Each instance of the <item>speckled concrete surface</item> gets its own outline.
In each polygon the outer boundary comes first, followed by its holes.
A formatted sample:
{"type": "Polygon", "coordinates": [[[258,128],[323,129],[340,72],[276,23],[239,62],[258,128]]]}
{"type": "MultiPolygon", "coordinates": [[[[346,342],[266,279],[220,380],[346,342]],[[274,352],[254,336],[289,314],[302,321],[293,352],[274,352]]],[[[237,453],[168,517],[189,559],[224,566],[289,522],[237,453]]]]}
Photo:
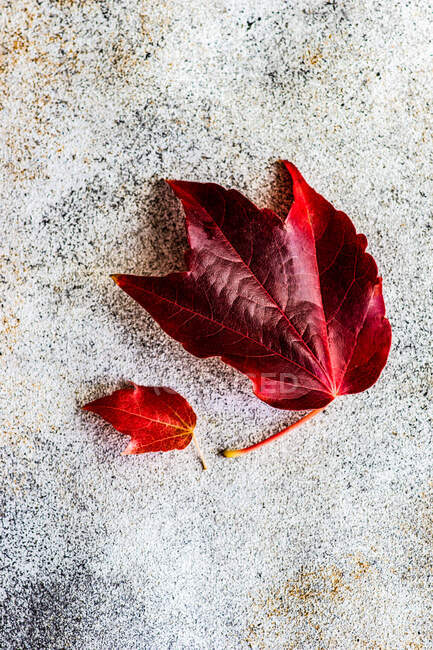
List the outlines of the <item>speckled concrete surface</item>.
{"type": "Polygon", "coordinates": [[[177,0],[0,0],[1,200],[1,520],[0,648],[7,650],[75,648],[81,650],[291,648],[433,648],[432,276],[432,104],[432,5],[428,0],[388,1],[177,0]],[[185,243],[181,210],[160,179],[167,177],[214,181],[238,188],[262,206],[276,201],[279,157],[293,160],[313,185],[352,217],[359,231],[365,232],[384,279],[384,291],[394,336],[390,360],[377,385],[365,393],[336,401],[320,416],[263,452],[231,462],[217,455],[221,447],[258,440],[296,417],[270,408],[253,397],[248,380],[215,360],[195,361],[110,281],[112,272],[161,273],[180,267],[185,243]],[[137,457],[119,457],[125,439],[78,407],[129,380],[144,384],[166,384],[186,395],[199,415],[198,432],[211,469],[203,473],[193,450],[137,457]]]}

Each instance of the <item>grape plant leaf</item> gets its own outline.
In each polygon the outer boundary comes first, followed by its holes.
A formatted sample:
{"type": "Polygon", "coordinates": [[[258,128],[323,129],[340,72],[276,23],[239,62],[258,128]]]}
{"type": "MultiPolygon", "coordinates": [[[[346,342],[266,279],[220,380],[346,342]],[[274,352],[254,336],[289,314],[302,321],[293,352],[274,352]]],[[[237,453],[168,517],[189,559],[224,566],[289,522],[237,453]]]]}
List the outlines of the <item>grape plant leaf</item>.
{"type": "Polygon", "coordinates": [[[386,362],[391,342],[391,329],[385,314],[381,280],[374,259],[366,252],[367,240],[363,234],[357,234],[350,219],[309,186],[295,166],[284,160],[285,167],[291,176],[293,200],[289,213],[284,220],[268,209],[260,209],[236,190],[227,190],[215,184],[183,181],[167,181],[182,203],[185,214],[189,246],[186,256],[187,270],[162,277],[145,277],[130,275],[112,275],[116,283],[150,313],[167,333],[182,344],[186,350],[200,358],[220,356],[223,361],[250,377],[256,396],[272,406],[283,409],[320,411],[338,396],[364,391],[376,382],[386,362]]]}
{"type": "Polygon", "coordinates": [[[147,452],[168,451],[176,449],[185,449],[193,439],[196,444],[204,469],[206,465],[198,445],[194,432],[196,421],[196,415],[186,399],[173,390],[165,387],[147,387],[135,385],[118,390],[111,394],[86,404],[83,409],[98,414],[111,424],[120,432],[131,437],[129,443],[121,455],[141,454],[147,452]]]}

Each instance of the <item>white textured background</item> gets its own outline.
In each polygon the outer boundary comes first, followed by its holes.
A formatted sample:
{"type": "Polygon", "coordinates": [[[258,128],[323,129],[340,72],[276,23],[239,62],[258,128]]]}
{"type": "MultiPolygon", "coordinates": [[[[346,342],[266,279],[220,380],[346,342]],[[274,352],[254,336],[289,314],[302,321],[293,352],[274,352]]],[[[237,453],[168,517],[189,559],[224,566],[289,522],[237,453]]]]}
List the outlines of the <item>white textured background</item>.
{"type": "Polygon", "coordinates": [[[1,472],[0,644],[1,650],[79,650],[293,648],[433,649],[432,260],[433,9],[430,0],[285,1],[281,0],[0,0],[1,239],[1,472]],[[217,455],[221,447],[255,441],[292,421],[297,416],[271,409],[253,396],[247,379],[216,360],[194,360],[108,279],[111,272],[162,273],[180,267],[185,243],[182,213],[161,178],[209,180],[238,188],[263,207],[273,201],[280,157],[295,161],[311,184],[350,215],[378,263],[394,337],[390,360],[377,385],[363,394],[337,400],[322,415],[266,450],[232,462],[217,455]],[[121,385],[128,378],[142,384],[169,384],[187,397],[199,415],[198,431],[211,469],[204,474],[193,450],[136,457],[119,457],[126,440],[79,406],[121,385]]]}

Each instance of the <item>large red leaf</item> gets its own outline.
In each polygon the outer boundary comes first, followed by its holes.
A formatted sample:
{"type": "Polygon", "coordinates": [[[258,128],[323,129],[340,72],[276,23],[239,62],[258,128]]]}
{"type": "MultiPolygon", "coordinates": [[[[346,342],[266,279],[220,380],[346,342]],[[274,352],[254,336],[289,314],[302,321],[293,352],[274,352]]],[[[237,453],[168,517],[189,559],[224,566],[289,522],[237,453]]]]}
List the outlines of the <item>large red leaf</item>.
{"type": "Polygon", "coordinates": [[[347,215],[337,210],[307,184],[294,165],[284,162],[292,178],[294,200],[285,222],[272,211],[258,208],[238,192],[208,183],[169,181],[170,186],[181,201],[185,212],[190,250],[186,253],[187,271],[161,277],[113,276],[118,285],[144,307],[170,336],[181,342],[188,351],[199,357],[217,356],[252,379],[256,396],[272,406],[285,409],[320,409],[339,395],[363,391],[376,381],[387,360],[391,339],[391,329],[385,313],[381,284],[373,258],[365,252],[367,241],[364,235],[358,234],[347,215]]]}
{"type": "Polygon", "coordinates": [[[129,442],[122,455],[139,454],[146,452],[167,451],[175,449],[184,449],[191,441],[196,423],[196,415],[187,401],[179,393],[164,387],[148,387],[133,385],[96,400],[84,406],[85,410],[94,412],[112,424],[118,431],[131,437],[129,442]]]}

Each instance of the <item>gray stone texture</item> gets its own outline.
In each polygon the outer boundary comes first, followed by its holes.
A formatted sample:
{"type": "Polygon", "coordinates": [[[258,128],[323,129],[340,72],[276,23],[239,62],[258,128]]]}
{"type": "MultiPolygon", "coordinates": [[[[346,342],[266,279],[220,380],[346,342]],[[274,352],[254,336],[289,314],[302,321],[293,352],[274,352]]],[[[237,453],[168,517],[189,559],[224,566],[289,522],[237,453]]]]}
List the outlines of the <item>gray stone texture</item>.
{"type": "Polygon", "coordinates": [[[432,263],[433,12],[430,0],[299,0],[0,0],[0,154],[2,158],[0,268],[1,297],[0,558],[0,648],[4,650],[156,650],[433,648],[432,263]],[[181,209],[162,179],[210,180],[239,189],[262,207],[279,203],[279,158],[295,161],[310,183],[352,218],[358,230],[365,233],[384,280],[384,293],[394,336],[389,362],[377,384],[364,394],[337,399],[320,416],[264,450],[230,462],[217,454],[222,448],[256,441],[295,420],[297,414],[273,410],[253,396],[248,379],[214,359],[200,361],[190,356],[109,280],[109,273],[162,274],[181,267],[186,243],[181,209]],[[181,452],[120,457],[126,439],[79,406],[124,384],[128,379],[146,385],[168,385],[185,395],[199,415],[198,433],[210,468],[204,473],[192,446],[181,452]]]}

